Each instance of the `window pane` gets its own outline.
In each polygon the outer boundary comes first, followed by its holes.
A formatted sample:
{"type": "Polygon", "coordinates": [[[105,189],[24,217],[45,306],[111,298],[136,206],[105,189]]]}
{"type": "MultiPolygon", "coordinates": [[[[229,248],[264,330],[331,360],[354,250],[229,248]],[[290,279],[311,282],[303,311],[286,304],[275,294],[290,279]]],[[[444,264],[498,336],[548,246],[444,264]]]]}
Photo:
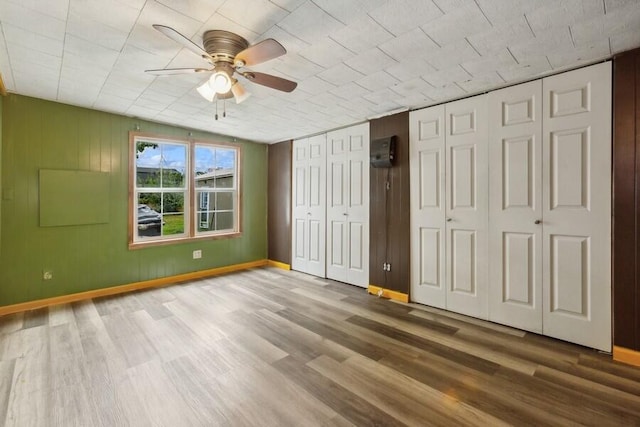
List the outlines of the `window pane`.
{"type": "Polygon", "coordinates": [[[215,192],[196,191],[197,213],[197,228],[199,232],[215,230],[215,226],[213,213],[215,202],[215,192]]]}
{"type": "Polygon", "coordinates": [[[205,232],[215,230],[215,215],[213,211],[197,211],[197,228],[198,232],[205,232]]]}
{"type": "Polygon", "coordinates": [[[176,144],[160,143],[144,141],[138,141],[136,144],[136,185],[139,187],[147,187],[156,188],[161,187],[170,188],[174,187],[185,188],[185,183],[186,159],[187,153],[187,146],[183,144],[176,144]]]}
{"type": "Polygon", "coordinates": [[[196,145],[195,150],[195,156],[194,169],[196,177],[196,187],[221,188],[234,188],[235,184],[236,156],[236,150],[202,145],[196,145]]]}
{"type": "Polygon", "coordinates": [[[186,165],[187,147],[184,145],[166,144],[162,144],[162,186],[165,188],[184,188],[185,186],[186,165]]]}
{"type": "Polygon", "coordinates": [[[234,216],[233,212],[217,212],[216,215],[216,230],[229,230],[234,229],[234,216]]]}
{"type": "Polygon", "coordinates": [[[233,210],[233,192],[217,192],[216,203],[215,210],[233,210]]]}
{"type": "Polygon", "coordinates": [[[216,166],[219,171],[216,188],[233,188],[235,184],[236,151],[233,149],[216,148],[216,166]]]}
{"type": "Polygon", "coordinates": [[[147,237],[160,236],[162,228],[162,217],[158,210],[160,206],[160,193],[140,193],[138,199],[136,220],[137,222],[137,233],[138,237],[147,237]]]}
{"type": "Polygon", "coordinates": [[[185,230],[184,229],[184,213],[169,213],[163,215],[164,225],[163,224],[162,235],[168,235],[183,234],[185,230]]]}
{"type": "Polygon", "coordinates": [[[162,186],[165,188],[184,188],[185,178],[184,171],[180,171],[176,169],[168,168],[170,169],[166,169],[162,168],[162,186]]]}
{"type": "Polygon", "coordinates": [[[163,210],[162,210],[164,222],[163,231],[162,235],[166,235],[183,234],[185,230],[184,223],[184,209],[185,193],[168,192],[163,194],[163,210]]]}

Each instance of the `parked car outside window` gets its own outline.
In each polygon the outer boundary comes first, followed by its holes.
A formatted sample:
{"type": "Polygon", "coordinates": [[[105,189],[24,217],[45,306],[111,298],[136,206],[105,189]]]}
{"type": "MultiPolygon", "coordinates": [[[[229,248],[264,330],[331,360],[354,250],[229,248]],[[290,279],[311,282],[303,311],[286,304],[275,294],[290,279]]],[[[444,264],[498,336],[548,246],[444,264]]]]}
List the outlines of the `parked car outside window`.
{"type": "Polygon", "coordinates": [[[161,228],[163,224],[162,216],[157,212],[149,207],[149,206],[141,203],[138,207],[138,236],[161,236],[161,228]]]}

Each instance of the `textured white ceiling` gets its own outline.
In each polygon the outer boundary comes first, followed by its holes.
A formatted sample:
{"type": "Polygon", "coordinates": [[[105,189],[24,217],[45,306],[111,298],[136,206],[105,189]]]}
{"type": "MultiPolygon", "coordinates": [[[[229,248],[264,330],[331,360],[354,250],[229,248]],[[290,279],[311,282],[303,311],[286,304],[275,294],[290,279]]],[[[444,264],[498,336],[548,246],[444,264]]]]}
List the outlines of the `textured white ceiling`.
{"type": "Polygon", "coordinates": [[[394,110],[419,108],[608,58],[617,53],[640,46],[640,0],[0,0],[0,73],[9,92],[214,132],[261,142],[275,142],[321,132],[362,121],[394,110]],[[227,101],[227,117],[214,121],[215,105],[201,98],[195,89],[208,77],[200,75],[180,75],[157,77],[144,73],[145,69],[207,66],[203,60],[152,28],[152,23],[171,26],[200,45],[204,31],[217,28],[238,33],[252,43],[273,37],[286,47],[289,54],[253,68],[257,71],[268,72],[300,83],[293,93],[285,93],[242,81],[252,97],[240,105],[227,101]]]}

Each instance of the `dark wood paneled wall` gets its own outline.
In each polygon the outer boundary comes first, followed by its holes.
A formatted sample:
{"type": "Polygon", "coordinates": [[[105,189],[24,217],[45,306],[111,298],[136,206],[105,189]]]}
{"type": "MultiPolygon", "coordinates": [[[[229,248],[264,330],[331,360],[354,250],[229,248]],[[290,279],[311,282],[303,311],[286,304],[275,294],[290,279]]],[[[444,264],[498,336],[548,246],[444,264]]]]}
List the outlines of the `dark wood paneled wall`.
{"type": "Polygon", "coordinates": [[[410,281],[410,246],[409,163],[409,113],[405,112],[370,121],[370,139],[374,139],[396,135],[396,158],[392,168],[370,168],[370,284],[408,294],[410,281]],[[391,263],[391,272],[385,272],[382,268],[384,262],[391,263]],[[389,189],[385,189],[387,180],[390,184],[389,189]]]}
{"type": "Polygon", "coordinates": [[[640,350],[640,166],[640,48],[614,58],[614,91],[613,95],[614,111],[613,129],[614,133],[614,194],[613,217],[613,301],[614,345],[634,350],[640,350]]]}
{"type": "Polygon", "coordinates": [[[291,173],[292,163],[292,140],[270,145],[268,149],[268,217],[267,229],[268,237],[268,259],[287,264],[291,264],[291,189],[292,177],[291,173]]]}

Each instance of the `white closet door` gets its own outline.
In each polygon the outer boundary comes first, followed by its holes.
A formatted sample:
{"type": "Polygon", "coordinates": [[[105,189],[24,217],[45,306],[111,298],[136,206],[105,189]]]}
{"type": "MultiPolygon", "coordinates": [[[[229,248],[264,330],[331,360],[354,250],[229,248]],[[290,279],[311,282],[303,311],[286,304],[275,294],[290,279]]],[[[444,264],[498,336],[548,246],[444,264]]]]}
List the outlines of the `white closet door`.
{"type": "Polygon", "coordinates": [[[543,323],[544,334],[606,351],[611,351],[611,63],[608,62],[543,79],[544,113],[543,136],[543,229],[544,261],[543,296],[544,300],[543,323]]]}
{"type": "Polygon", "coordinates": [[[449,310],[476,317],[486,319],[488,314],[488,206],[487,99],[486,94],[445,104],[446,152],[447,175],[446,182],[446,243],[447,253],[446,260],[446,306],[449,310]]]}
{"type": "Polygon", "coordinates": [[[307,233],[308,223],[308,160],[309,142],[307,137],[303,139],[294,140],[292,152],[292,207],[292,251],[291,268],[295,270],[306,272],[308,261],[308,237],[307,233]]]}
{"type": "Polygon", "coordinates": [[[292,264],[293,269],[325,278],[325,269],[326,209],[326,171],[325,134],[293,142],[293,168],[294,172],[292,185],[293,197],[292,264]]]}
{"type": "Polygon", "coordinates": [[[309,137],[309,159],[308,176],[309,174],[308,233],[309,238],[308,247],[309,255],[307,268],[306,272],[321,277],[326,277],[326,249],[325,245],[326,241],[326,134],[309,137]]]}
{"type": "Polygon", "coordinates": [[[489,272],[489,320],[542,334],[542,222],[542,108],[542,80],[526,83],[489,93],[489,163],[490,167],[489,180],[490,195],[489,208],[489,251],[490,257],[489,272]]]}
{"type": "Polygon", "coordinates": [[[347,242],[348,264],[347,282],[362,287],[368,287],[369,283],[369,208],[370,168],[369,164],[370,158],[370,143],[369,122],[345,129],[348,137],[348,145],[347,162],[349,179],[347,183],[348,193],[348,220],[347,224],[348,236],[347,242]]]}
{"type": "Polygon", "coordinates": [[[410,112],[410,155],[411,251],[411,283],[410,294],[412,300],[424,304],[441,308],[446,308],[445,260],[445,144],[444,105],[410,112]]]}
{"type": "Polygon", "coordinates": [[[327,133],[327,277],[335,280],[347,282],[348,254],[347,242],[348,234],[347,230],[348,224],[347,218],[348,214],[348,189],[347,146],[348,142],[346,132],[342,130],[327,133]]]}
{"type": "Polygon", "coordinates": [[[368,123],[327,133],[327,277],[363,287],[368,287],[369,268],[369,125],[368,123]]]}

